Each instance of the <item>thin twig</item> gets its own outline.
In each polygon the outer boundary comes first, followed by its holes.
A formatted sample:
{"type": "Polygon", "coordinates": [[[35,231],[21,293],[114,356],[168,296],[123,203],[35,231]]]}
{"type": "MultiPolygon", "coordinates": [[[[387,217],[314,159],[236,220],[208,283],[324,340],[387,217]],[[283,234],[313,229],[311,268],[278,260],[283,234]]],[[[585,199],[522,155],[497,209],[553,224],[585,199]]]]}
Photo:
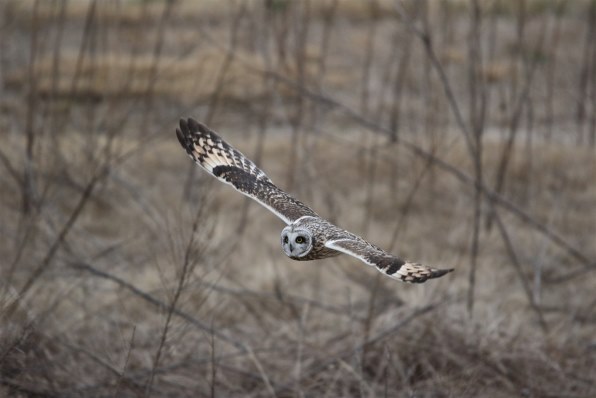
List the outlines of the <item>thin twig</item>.
{"type": "Polygon", "coordinates": [[[25,127],[26,141],[25,162],[24,173],[22,180],[22,211],[23,215],[28,215],[31,211],[34,200],[34,186],[35,182],[34,175],[34,162],[33,153],[36,139],[35,122],[38,100],[37,86],[36,61],[38,49],[38,44],[39,22],[38,17],[40,0],[34,2],[32,13],[32,25],[30,45],[30,57],[28,67],[28,81],[29,83],[27,107],[26,123],[25,127]]]}
{"type": "Polygon", "coordinates": [[[34,283],[50,265],[55,255],[64,242],[66,237],[71,230],[91,196],[98,182],[102,180],[109,172],[110,168],[104,165],[92,178],[81,195],[77,204],[66,221],[43,259],[40,263],[37,268],[35,268],[19,292],[19,296],[22,297],[27,293],[34,283]]]}
{"type": "Polygon", "coordinates": [[[199,206],[192,225],[189,241],[187,245],[184,257],[182,269],[179,276],[177,286],[170,304],[168,310],[166,319],[161,336],[159,345],[154,360],[151,374],[145,387],[145,396],[150,396],[155,374],[154,370],[158,368],[161,357],[166,341],[173,314],[186,282],[196,263],[196,259],[193,258],[195,242],[195,236],[200,224],[203,206],[199,206]]]}
{"type": "Polygon", "coordinates": [[[524,274],[518,259],[515,249],[505,226],[501,219],[500,215],[497,211],[493,211],[496,223],[501,234],[511,261],[511,263],[519,277],[525,294],[532,309],[537,315],[541,328],[544,333],[548,332],[548,327],[541,309],[535,301],[528,281],[524,274]]]}
{"type": "MultiPolygon", "coordinates": [[[[162,310],[169,311],[170,305],[159,300],[153,296],[130,283],[114,275],[98,269],[89,264],[82,262],[78,262],[69,264],[72,268],[85,271],[99,277],[109,280],[130,291],[130,292],[162,310]]],[[[198,329],[206,333],[212,334],[222,341],[226,342],[245,354],[246,351],[244,344],[231,338],[224,334],[215,330],[208,325],[186,313],[176,308],[172,308],[172,314],[177,316],[186,321],[198,329]]]]}
{"type": "Polygon", "coordinates": [[[469,36],[469,51],[470,117],[470,123],[472,130],[474,142],[473,152],[474,176],[476,182],[474,192],[473,229],[470,251],[470,260],[469,281],[467,299],[467,309],[470,317],[473,313],[476,275],[478,256],[480,248],[480,226],[482,210],[482,202],[483,196],[480,187],[483,183],[483,169],[482,165],[483,147],[483,134],[485,122],[487,94],[483,79],[479,76],[478,72],[482,67],[482,61],[480,51],[480,35],[481,21],[480,8],[477,0],[472,0],[472,26],[469,36]]]}
{"type": "Polygon", "coordinates": [[[433,44],[429,33],[421,30],[413,24],[400,3],[395,3],[396,10],[401,19],[416,37],[420,39],[423,44],[428,57],[435,69],[443,86],[444,91],[453,113],[464,137],[469,154],[473,158],[475,150],[471,133],[467,124],[465,123],[454,93],[449,80],[443,67],[434,50],[433,44]]]}
{"type": "MultiPolygon", "coordinates": [[[[230,40],[230,49],[223,61],[216,78],[215,87],[208,104],[208,111],[204,118],[204,123],[208,125],[210,124],[217,110],[224,90],[229,69],[232,64],[236,59],[236,48],[238,44],[240,23],[244,17],[246,12],[246,3],[243,1],[232,23],[232,30],[230,40]]],[[[194,184],[192,184],[193,178],[197,169],[193,163],[189,163],[184,192],[184,196],[187,200],[191,198],[194,184]]]]}
{"type": "MultiPolygon", "coordinates": [[[[120,388],[125,378],[128,365],[130,361],[130,357],[132,352],[133,344],[136,332],[136,326],[133,326],[129,342],[125,360],[122,370],[119,375],[116,383],[114,389],[114,396],[119,396],[120,388]]],[[[126,381],[133,379],[129,377],[126,377],[126,381]]]]}
{"type": "MultiPolygon", "coordinates": [[[[498,194],[502,194],[507,174],[508,167],[510,163],[517,134],[519,125],[521,121],[522,113],[529,98],[534,76],[539,62],[539,57],[534,55],[530,63],[526,68],[526,72],[525,76],[524,85],[513,110],[511,118],[509,122],[509,133],[503,149],[501,159],[497,168],[496,181],[494,191],[498,194]]],[[[543,25],[543,31],[542,31],[536,48],[541,49],[544,41],[546,25],[543,25]]],[[[487,230],[491,230],[492,218],[491,213],[488,213],[486,222],[487,230]]]]}

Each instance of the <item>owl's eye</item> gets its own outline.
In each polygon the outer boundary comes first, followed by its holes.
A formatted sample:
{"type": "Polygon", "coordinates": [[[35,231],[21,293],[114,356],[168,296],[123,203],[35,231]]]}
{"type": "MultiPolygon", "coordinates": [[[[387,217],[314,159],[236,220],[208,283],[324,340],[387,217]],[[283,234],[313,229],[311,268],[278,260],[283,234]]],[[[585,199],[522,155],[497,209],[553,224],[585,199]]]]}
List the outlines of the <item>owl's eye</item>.
{"type": "Polygon", "coordinates": [[[283,243],[286,244],[288,243],[288,238],[286,235],[283,239],[283,243]]]}
{"type": "Polygon", "coordinates": [[[297,236],[299,237],[296,237],[295,241],[298,245],[299,244],[305,243],[305,238],[301,236],[297,236]]]}

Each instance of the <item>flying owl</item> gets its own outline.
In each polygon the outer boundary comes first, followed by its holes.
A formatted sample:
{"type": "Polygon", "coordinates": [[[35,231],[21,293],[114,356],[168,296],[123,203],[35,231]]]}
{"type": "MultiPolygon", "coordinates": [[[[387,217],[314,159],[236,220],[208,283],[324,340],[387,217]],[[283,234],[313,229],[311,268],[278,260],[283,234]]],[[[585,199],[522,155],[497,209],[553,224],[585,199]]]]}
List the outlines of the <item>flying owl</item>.
{"type": "Polygon", "coordinates": [[[232,186],[241,193],[253,199],[271,211],[288,225],[281,231],[281,245],[286,255],[292,259],[301,261],[328,258],[344,253],[355,257],[390,277],[404,282],[421,283],[428,279],[440,277],[454,269],[438,269],[416,263],[409,262],[387,253],[378,247],[322,218],[311,209],[276,186],[263,171],[258,168],[254,163],[227,143],[206,126],[191,118],[180,120],[180,129],[176,129],[177,138],[190,157],[217,179],[232,186]]]}

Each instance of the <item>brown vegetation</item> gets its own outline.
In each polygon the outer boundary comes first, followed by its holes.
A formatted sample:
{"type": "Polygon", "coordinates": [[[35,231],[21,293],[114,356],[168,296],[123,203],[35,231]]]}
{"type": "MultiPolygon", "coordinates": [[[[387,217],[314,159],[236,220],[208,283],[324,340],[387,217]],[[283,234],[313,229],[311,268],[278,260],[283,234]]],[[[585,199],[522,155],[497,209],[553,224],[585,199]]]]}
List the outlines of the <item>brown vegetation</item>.
{"type": "Polygon", "coordinates": [[[0,1],[0,179],[0,396],[277,396],[467,396],[596,396],[596,183],[596,3],[592,1],[334,1],[27,1],[0,1]],[[303,264],[286,258],[278,243],[282,224],[277,218],[192,165],[173,135],[179,118],[190,116],[205,122],[260,165],[273,180],[332,221],[408,259],[456,269],[453,274],[421,285],[398,284],[348,256],[303,264]]]}

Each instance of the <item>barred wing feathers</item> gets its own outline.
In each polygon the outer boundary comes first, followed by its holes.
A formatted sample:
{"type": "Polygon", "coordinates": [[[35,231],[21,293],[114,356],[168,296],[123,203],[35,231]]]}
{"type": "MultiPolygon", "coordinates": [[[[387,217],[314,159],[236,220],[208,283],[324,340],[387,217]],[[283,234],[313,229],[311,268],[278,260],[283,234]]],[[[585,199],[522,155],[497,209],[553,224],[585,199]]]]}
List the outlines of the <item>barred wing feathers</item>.
{"type": "Polygon", "coordinates": [[[388,253],[358,237],[354,238],[350,238],[331,240],[327,241],[325,245],[329,248],[339,251],[357,258],[369,265],[373,266],[382,273],[388,276],[403,282],[414,283],[422,283],[429,279],[440,277],[454,270],[452,269],[438,269],[417,263],[413,263],[403,260],[388,253]]]}
{"type": "Polygon", "coordinates": [[[318,217],[314,211],[276,186],[265,173],[261,170],[250,160],[240,152],[231,146],[206,126],[192,119],[180,119],[180,128],[176,130],[178,140],[187,153],[194,161],[219,180],[230,185],[243,194],[253,199],[271,211],[288,224],[304,216],[318,217]]]}

